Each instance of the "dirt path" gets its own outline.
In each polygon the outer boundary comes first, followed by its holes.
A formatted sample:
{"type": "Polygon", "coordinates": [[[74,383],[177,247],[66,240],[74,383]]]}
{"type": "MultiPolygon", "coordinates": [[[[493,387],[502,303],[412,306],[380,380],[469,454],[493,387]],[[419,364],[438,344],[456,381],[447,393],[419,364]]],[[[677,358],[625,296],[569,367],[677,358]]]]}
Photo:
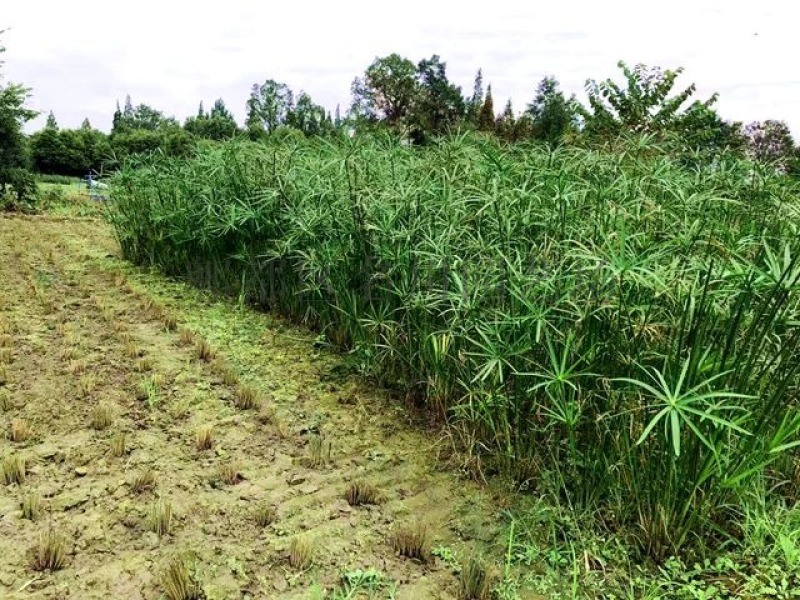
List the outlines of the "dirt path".
{"type": "Polygon", "coordinates": [[[0,460],[26,459],[25,483],[0,484],[0,598],[161,598],[161,575],[174,557],[192,557],[209,598],[311,598],[316,591],[337,589],[345,597],[342,575],[356,581],[361,568],[363,597],[420,599],[457,597],[458,582],[448,561],[438,557],[425,563],[397,556],[388,542],[397,528],[418,522],[428,525],[430,546],[464,557],[476,546],[498,549],[500,498],[435,466],[435,436],[412,425],[400,404],[353,378],[339,376],[341,358],[315,347],[313,336],[268,315],[213,300],[188,287],[140,271],[120,261],[108,228],[99,221],[0,216],[0,383],[0,391],[12,405],[0,414],[0,460]],[[67,538],[66,567],[53,572],[32,570],[29,549],[50,529],[67,538]],[[362,478],[376,487],[383,499],[378,505],[351,507],[345,499],[348,484],[362,478]],[[291,567],[286,555],[294,539],[308,540],[315,550],[311,567],[291,567]],[[173,513],[169,533],[159,536],[151,530],[151,511],[168,503],[173,513]],[[24,519],[20,507],[26,496],[40,496],[44,504],[37,520],[24,519]],[[197,431],[213,426],[213,448],[198,450],[197,431]],[[250,387],[262,408],[243,410],[236,406],[250,387]],[[274,522],[262,528],[254,515],[266,507],[275,509],[274,522]],[[156,477],[153,485],[134,491],[137,476],[146,484],[148,470],[156,477]],[[110,448],[125,434],[125,451],[116,457],[110,448]],[[24,419],[32,430],[28,439],[12,441],[24,428],[24,419]],[[204,341],[215,357],[198,357],[204,341]],[[112,423],[103,428],[104,408],[110,409],[112,423]]]}

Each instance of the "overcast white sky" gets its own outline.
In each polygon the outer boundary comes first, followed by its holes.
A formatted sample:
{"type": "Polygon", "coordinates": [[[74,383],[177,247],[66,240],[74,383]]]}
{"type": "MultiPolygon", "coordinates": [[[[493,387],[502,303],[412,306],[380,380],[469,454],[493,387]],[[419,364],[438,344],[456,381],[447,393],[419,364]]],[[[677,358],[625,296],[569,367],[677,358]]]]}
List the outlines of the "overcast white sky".
{"type": "Polygon", "coordinates": [[[415,61],[437,52],[447,63],[450,78],[470,93],[476,69],[483,68],[485,83],[491,83],[498,112],[510,96],[518,112],[532,98],[536,84],[544,75],[555,74],[567,92],[582,92],[586,78],[603,79],[617,74],[616,61],[685,68],[684,83],[696,82],[702,98],[719,91],[718,109],[726,119],[744,120],[785,119],[800,138],[800,72],[796,56],[800,3],[795,0],[673,0],[661,3],[646,0],[488,1],[441,1],[365,2],[224,0],[211,2],[55,0],[0,0],[0,29],[11,29],[3,37],[7,78],[33,87],[32,106],[44,113],[29,129],[38,129],[51,109],[62,127],[77,127],[87,115],[94,126],[108,131],[117,98],[122,103],[129,92],[135,104],[144,102],[182,120],[195,112],[201,99],[208,107],[221,96],[241,122],[251,84],[271,78],[288,83],[295,92],[303,90],[332,111],[339,102],[344,110],[349,104],[349,84],[375,57],[397,52],[415,61]]]}

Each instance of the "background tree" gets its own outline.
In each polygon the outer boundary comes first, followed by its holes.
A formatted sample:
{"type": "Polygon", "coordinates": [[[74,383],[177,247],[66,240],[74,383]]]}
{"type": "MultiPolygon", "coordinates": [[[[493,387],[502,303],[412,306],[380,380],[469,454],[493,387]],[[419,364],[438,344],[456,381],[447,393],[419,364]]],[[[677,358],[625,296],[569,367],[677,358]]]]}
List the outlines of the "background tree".
{"type": "Polygon", "coordinates": [[[511,98],[507,102],[503,111],[497,118],[495,122],[495,131],[498,137],[506,141],[517,141],[517,131],[515,114],[514,113],[511,98]]]}
{"type": "Polygon", "coordinates": [[[456,125],[465,117],[465,104],[461,89],[450,82],[446,74],[446,63],[442,62],[438,55],[434,55],[429,59],[424,59],[417,64],[417,92],[410,108],[411,112],[410,125],[418,141],[422,141],[427,135],[441,135],[456,125]]]}
{"type": "Polygon", "coordinates": [[[199,138],[214,140],[222,140],[232,138],[238,131],[238,126],[233,116],[227,108],[222,98],[216,100],[210,112],[204,112],[202,101],[197,116],[189,117],[184,124],[184,130],[199,138]]]}
{"type": "Polygon", "coordinates": [[[354,104],[362,108],[366,114],[372,114],[378,119],[393,127],[398,128],[405,124],[418,93],[417,69],[413,62],[396,54],[392,54],[383,58],[378,58],[366,68],[365,76],[356,90],[360,97],[354,99],[354,104]]]}
{"type": "Polygon", "coordinates": [[[59,129],[55,116],[51,110],[48,116],[44,128],[32,136],[30,142],[33,165],[38,172],[50,174],[60,173],[64,162],[64,150],[59,134],[59,129]]]}
{"type": "Polygon", "coordinates": [[[625,83],[621,86],[611,79],[599,83],[589,79],[586,84],[589,107],[580,107],[579,111],[585,122],[584,130],[587,134],[605,136],[623,133],[654,133],[667,131],[677,121],[682,106],[695,92],[695,84],[690,85],[676,94],[671,95],[677,79],[684,69],[664,70],[658,67],[650,67],[640,64],[631,69],[622,60],[618,64],[625,78],[625,83]]]}
{"type": "Polygon", "coordinates": [[[482,69],[479,69],[475,76],[472,95],[466,104],[466,118],[469,123],[477,128],[479,115],[484,102],[484,93],[482,69]]]}
{"type": "Polygon", "coordinates": [[[797,155],[795,145],[790,131],[785,122],[777,120],[768,120],[761,122],[753,122],[744,127],[744,135],[748,155],[755,160],[767,164],[773,165],[783,173],[795,172],[797,164],[797,155]]]}
{"type": "Polygon", "coordinates": [[[284,124],[294,108],[293,94],[288,85],[269,79],[262,85],[254,84],[247,105],[248,114],[246,123],[249,133],[256,136],[266,133],[268,135],[275,131],[280,125],[284,124]]]}
{"type": "MultiPolygon", "coordinates": [[[[25,105],[29,96],[29,89],[21,85],[12,83],[4,83],[2,67],[4,63],[0,58],[0,195],[7,186],[13,190],[18,200],[26,200],[35,190],[35,185],[27,172],[28,156],[25,137],[22,130],[24,123],[34,118],[38,113],[29,109],[25,105]]],[[[0,44],[0,56],[6,50],[0,44]]]]}
{"type": "Polygon", "coordinates": [[[492,94],[491,83],[487,89],[486,95],[478,117],[478,130],[487,132],[493,131],[495,126],[495,118],[492,94]]]}
{"type": "Polygon", "coordinates": [[[296,105],[287,118],[287,124],[299,130],[308,136],[322,135],[328,133],[333,129],[333,125],[326,113],[324,107],[313,102],[312,98],[306,92],[301,92],[298,98],[296,105]]]}
{"type": "Polygon", "coordinates": [[[576,116],[575,109],[576,103],[574,97],[567,99],[559,88],[559,83],[554,77],[548,76],[543,78],[538,85],[534,99],[527,107],[525,113],[530,119],[530,133],[533,138],[554,145],[561,142],[566,132],[574,125],[576,116]]]}

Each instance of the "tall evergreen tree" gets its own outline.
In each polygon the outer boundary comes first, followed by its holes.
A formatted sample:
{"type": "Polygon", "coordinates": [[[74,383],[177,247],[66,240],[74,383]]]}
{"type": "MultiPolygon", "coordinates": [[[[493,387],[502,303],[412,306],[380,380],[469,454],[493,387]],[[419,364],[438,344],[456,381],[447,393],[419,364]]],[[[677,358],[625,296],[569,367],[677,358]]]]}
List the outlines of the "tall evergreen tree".
{"type": "Polygon", "coordinates": [[[473,93],[467,105],[467,120],[473,125],[477,126],[479,117],[484,101],[484,94],[482,69],[479,69],[475,77],[473,89],[473,93]]]}
{"type": "Polygon", "coordinates": [[[488,132],[494,130],[495,124],[495,118],[492,94],[491,83],[487,88],[486,96],[478,116],[478,121],[477,125],[479,130],[488,132]]]}
{"type": "Polygon", "coordinates": [[[552,145],[557,144],[561,141],[565,133],[574,125],[575,117],[575,101],[574,96],[568,100],[560,90],[558,82],[554,77],[549,76],[542,79],[537,88],[535,97],[526,110],[526,114],[531,118],[532,134],[534,138],[548,143],[552,145]]]}

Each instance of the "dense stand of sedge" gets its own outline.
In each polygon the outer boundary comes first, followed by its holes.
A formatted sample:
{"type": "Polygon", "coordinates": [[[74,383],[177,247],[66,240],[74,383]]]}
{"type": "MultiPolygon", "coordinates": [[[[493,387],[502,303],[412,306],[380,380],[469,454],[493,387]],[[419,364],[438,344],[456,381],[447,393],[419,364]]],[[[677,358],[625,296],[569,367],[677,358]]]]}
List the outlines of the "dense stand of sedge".
{"type": "Polygon", "coordinates": [[[755,493],[775,501],[794,493],[800,357],[800,204],[794,184],[771,169],[727,156],[699,167],[667,155],[646,138],[597,149],[502,146],[488,139],[463,135],[425,148],[407,148],[388,138],[298,141],[259,145],[236,141],[202,149],[190,161],[153,156],[124,167],[113,181],[111,218],[125,258],[274,309],[324,331],[330,340],[352,351],[364,369],[388,385],[400,386],[449,421],[479,464],[507,473],[575,508],[594,511],[608,527],[632,531],[644,551],[658,560],[703,540],[732,539],[745,495],[755,493]]]}

